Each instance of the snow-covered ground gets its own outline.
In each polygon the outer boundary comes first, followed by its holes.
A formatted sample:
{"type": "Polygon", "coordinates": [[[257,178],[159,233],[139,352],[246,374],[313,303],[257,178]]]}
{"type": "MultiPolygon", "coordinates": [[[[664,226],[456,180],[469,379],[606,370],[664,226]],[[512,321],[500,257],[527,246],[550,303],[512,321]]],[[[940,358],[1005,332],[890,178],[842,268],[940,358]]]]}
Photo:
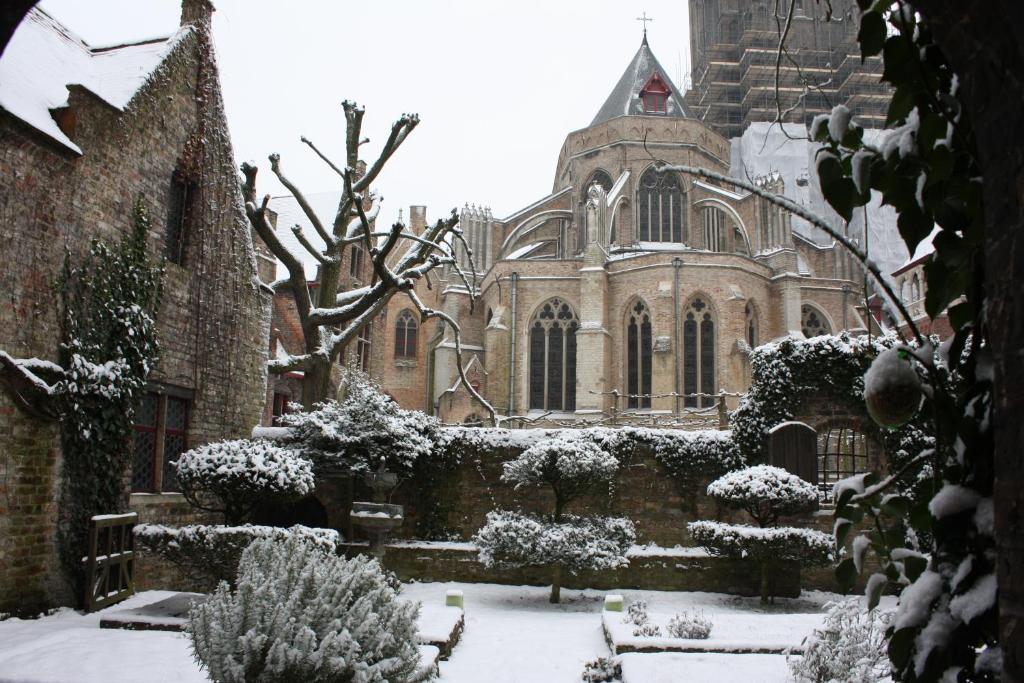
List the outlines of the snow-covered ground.
{"type": "MultiPolygon", "coordinates": [[[[413,583],[406,586],[403,596],[433,606],[443,605],[447,589],[464,591],[466,628],[449,661],[440,663],[441,680],[456,683],[578,683],[585,662],[609,653],[603,636],[601,614],[605,591],[562,589],[562,605],[548,604],[549,588],[456,583],[413,583]]],[[[38,620],[9,620],[0,622],[0,683],[163,682],[189,683],[207,680],[191,657],[187,638],[175,633],[99,629],[100,613],[85,615],[66,609],[38,620]]],[[[782,639],[796,643],[823,621],[822,604],[839,596],[814,591],[797,600],[780,599],[777,605],[762,609],[755,598],[741,598],[719,594],[621,590],[627,604],[636,599],[646,600],[653,620],[660,622],[677,612],[700,610],[715,623],[712,639],[753,640],[782,639]]],[[[685,680],[689,683],[789,680],[784,657],[778,655],[676,654],[624,654],[623,665],[627,683],[685,680]]],[[[168,597],[168,592],[154,591],[141,594],[110,609],[127,609],[168,597]]]]}

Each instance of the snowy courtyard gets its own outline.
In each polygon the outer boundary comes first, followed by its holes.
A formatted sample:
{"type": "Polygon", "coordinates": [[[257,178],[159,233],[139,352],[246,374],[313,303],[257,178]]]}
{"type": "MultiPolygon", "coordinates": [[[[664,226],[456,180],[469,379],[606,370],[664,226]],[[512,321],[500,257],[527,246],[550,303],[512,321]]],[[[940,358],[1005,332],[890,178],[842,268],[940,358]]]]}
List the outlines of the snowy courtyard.
{"type": "MultiPolygon", "coordinates": [[[[464,591],[466,628],[450,659],[440,662],[441,680],[463,683],[486,681],[497,683],[554,683],[579,681],[585,662],[610,654],[602,629],[602,608],[605,592],[565,590],[561,605],[548,603],[548,588],[457,583],[413,583],[404,587],[403,597],[430,605],[442,605],[447,590],[464,591]]],[[[136,607],[167,597],[171,593],[149,590],[109,609],[86,615],[66,608],[36,620],[10,619],[0,623],[0,680],[4,683],[70,683],[160,681],[191,682],[208,680],[192,659],[187,637],[172,632],[99,629],[99,621],[110,612],[136,607]]],[[[800,646],[803,637],[822,624],[824,604],[841,596],[818,592],[805,593],[801,599],[779,599],[777,604],[763,609],[756,599],[708,593],[684,593],[620,590],[627,603],[644,599],[655,623],[683,610],[701,611],[714,625],[710,639],[703,641],[709,651],[738,643],[800,646]]],[[[634,653],[622,655],[624,683],[674,681],[725,683],[731,681],[792,681],[784,655],[712,653],[634,653]]]]}

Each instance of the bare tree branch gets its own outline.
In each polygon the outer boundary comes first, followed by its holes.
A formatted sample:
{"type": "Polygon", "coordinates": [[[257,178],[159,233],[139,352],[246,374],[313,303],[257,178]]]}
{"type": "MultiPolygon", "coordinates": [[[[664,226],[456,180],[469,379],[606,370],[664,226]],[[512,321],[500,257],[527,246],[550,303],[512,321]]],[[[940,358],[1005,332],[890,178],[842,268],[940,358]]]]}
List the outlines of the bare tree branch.
{"type": "Polygon", "coordinates": [[[340,169],[322,152],[314,145],[314,143],[304,136],[300,136],[300,140],[312,149],[326,164],[340,176],[344,177],[344,172],[340,169]]]}
{"type": "Polygon", "coordinates": [[[303,212],[325,244],[329,249],[332,244],[332,239],[325,229],[319,218],[299,189],[286,177],[280,167],[280,155],[275,153],[269,156],[272,170],[279,180],[288,190],[296,200],[303,212]]]}

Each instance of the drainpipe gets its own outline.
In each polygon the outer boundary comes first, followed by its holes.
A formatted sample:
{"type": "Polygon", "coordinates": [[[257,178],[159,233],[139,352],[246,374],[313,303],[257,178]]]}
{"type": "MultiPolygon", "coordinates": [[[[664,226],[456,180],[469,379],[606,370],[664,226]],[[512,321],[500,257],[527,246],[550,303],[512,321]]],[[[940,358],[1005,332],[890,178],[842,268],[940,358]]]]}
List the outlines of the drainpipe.
{"type": "Polygon", "coordinates": [[[513,415],[513,404],[515,393],[516,361],[517,313],[517,288],[519,277],[518,271],[511,274],[511,307],[509,357],[509,388],[507,410],[507,416],[513,415]]]}
{"type": "Polygon", "coordinates": [[[675,412],[678,416],[680,412],[681,375],[680,368],[680,338],[679,315],[679,300],[681,269],[683,264],[682,259],[676,255],[673,259],[674,278],[673,297],[674,341],[675,385],[675,392],[677,395],[675,399],[675,412]]]}
{"type": "Polygon", "coordinates": [[[428,341],[426,389],[426,404],[430,415],[437,415],[433,393],[435,385],[435,376],[434,369],[436,365],[436,361],[435,357],[437,348],[444,335],[445,323],[441,321],[433,338],[428,341]]]}

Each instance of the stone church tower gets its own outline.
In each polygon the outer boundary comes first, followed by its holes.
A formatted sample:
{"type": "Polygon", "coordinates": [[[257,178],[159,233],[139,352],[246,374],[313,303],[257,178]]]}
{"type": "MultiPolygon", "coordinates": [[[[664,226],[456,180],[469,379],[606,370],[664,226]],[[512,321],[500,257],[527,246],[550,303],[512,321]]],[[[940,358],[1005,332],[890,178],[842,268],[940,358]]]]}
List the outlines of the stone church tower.
{"type": "MultiPolygon", "coordinates": [[[[501,414],[539,416],[551,423],[603,421],[684,424],[712,416],[720,392],[738,394],[748,389],[750,348],[789,333],[811,335],[865,327],[855,305],[849,264],[838,249],[795,232],[792,216],[755,196],[672,172],[656,172],[656,160],[730,173],[731,143],[691,115],[679,90],[655,57],[645,36],[635,55],[589,126],[569,133],[557,157],[552,192],[502,220],[485,209],[467,205],[460,222],[472,251],[478,299],[471,308],[469,289],[454,275],[423,294],[460,323],[469,378],[501,414]]],[[[384,338],[376,345],[372,371],[403,405],[432,411],[447,422],[474,421],[486,414],[460,383],[451,329],[418,330],[417,357],[396,355],[408,333],[407,304],[396,297],[386,315],[384,338]]],[[[781,173],[770,172],[754,180],[776,192],[788,191],[781,173]]]]}

